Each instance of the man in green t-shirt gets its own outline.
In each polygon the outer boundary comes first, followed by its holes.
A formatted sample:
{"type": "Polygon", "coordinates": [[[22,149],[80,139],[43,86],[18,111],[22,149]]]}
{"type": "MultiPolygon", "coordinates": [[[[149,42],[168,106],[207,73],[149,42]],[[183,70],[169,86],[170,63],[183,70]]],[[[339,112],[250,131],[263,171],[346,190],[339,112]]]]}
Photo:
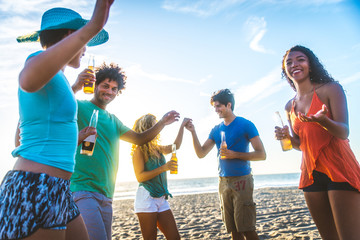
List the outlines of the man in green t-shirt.
{"type": "MultiPolygon", "coordinates": [[[[127,127],[114,115],[106,111],[106,106],[125,88],[126,78],[121,68],[115,64],[106,65],[105,62],[96,72],[96,79],[91,69],[86,69],[80,73],[72,88],[75,93],[82,89],[84,82],[88,81],[95,82],[94,97],[89,101],[84,101],[78,100],[78,130],[83,129],[89,126],[89,122],[94,109],[98,110],[98,121],[96,129],[97,135],[95,148],[92,156],[80,154],[81,145],[77,147],[75,170],[71,178],[71,184],[70,188],[73,193],[74,199],[79,208],[85,223],[91,240],[95,239],[102,240],[106,239],[111,240],[112,210],[112,200],[114,192],[116,176],[118,168],[119,150],[119,139],[135,144],[141,145],[153,139],[165,126],[178,120],[179,114],[174,111],[169,112],[152,128],[142,133],[137,133],[127,127]]],[[[83,139],[81,135],[85,133],[80,131],[79,139],[83,139]]]]}

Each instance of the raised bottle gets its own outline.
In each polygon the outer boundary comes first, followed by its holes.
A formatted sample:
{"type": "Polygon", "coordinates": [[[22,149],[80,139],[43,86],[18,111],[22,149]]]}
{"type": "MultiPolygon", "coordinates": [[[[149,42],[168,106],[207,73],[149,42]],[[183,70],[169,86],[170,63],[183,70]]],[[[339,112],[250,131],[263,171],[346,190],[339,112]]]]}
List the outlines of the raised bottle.
{"type": "MultiPolygon", "coordinates": [[[[82,147],[80,153],[83,154],[90,156],[92,156],[95,147],[96,139],[96,133],[95,135],[91,135],[86,138],[82,143],[82,147]]],[[[98,120],[98,110],[94,109],[90,120],[89,127],[93,127],[96,128],[98,120]]]]}
{"type": "MultiPolygon", "coordinates": [[[[91,94],[94,93],[94,85],[96,85],[92,82],[85,82],[83,88],[83,92],[87,94],[91,94]]],[[[95,62],[94,57],[93,55],[90,55],[88,64],[88,68],[94,71],[95,66],[95,62]]]]}
{"type": "MultiPolygon", "coordinates": [[[[174,160],[174,161],[178,162],[178,160],[176,154],[176,144],[172,144],[172,156],[170,160],[174,160]]],[[[176,166],[176,170],[172,171],[170,171],[170,174],[178,174],[178,169],[176,166]]]]}

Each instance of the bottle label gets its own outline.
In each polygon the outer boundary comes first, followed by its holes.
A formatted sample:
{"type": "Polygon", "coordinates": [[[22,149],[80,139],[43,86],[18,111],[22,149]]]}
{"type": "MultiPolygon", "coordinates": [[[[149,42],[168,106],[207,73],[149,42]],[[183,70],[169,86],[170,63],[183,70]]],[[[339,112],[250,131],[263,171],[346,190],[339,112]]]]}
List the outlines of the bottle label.
{"type": "Polygon", "coordinates": [[[85,142],[89,142],[94,143],[96,139],[96,135],[91,135],[87,137],[84,141],[85,142]]]}

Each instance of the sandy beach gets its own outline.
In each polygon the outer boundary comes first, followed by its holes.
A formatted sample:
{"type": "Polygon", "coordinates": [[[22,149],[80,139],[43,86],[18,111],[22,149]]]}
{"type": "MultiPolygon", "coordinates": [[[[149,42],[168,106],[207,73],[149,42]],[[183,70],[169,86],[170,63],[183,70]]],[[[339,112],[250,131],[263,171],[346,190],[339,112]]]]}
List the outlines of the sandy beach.
{"type": "MultiPolygon", "coordinates": [[[[307,208],[302,191],[294,187],[288,187],[284,188],[264,188],[255,190],[254,194],[254,198],[257,205],[257,231],[260,239],[283,239],[287,240],[294,239],[321,239],[319,234],[307,208]]],[[[222,222],[217,193],[209,193],[205,194],[200,194],[176,196],[169,201],[175,217],[182,239],[231,239],[230,234],[226,233],[225,229],[222,222]]],[[[142,239],[137,217],[133,212],[133,200],[118,200],[114,202],[113,239],[142,239]]],[[[165,239],[164,235],[158,230],[158,239],[165,239]]]]}

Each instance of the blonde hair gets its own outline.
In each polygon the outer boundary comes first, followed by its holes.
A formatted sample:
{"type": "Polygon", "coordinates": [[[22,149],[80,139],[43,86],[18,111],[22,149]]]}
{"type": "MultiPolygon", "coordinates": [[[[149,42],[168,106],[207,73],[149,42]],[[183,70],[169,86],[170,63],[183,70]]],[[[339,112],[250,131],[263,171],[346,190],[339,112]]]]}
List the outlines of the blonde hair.
{"type": "MultiPolygon", "coordinates": [[[[136,148],[140,148],[141,152],[144,154],[145,160],[146,161],[150,158],[148,157],[156,156],[156,153],[160,151],[159,144],[158,146],[160,139],[160,135],[158,134],[155,138],[145,144],[139,146],[135,144],[132,145],[131,155],[132,157],[134,153],[136,149],[136,148]]],[[[156,122],[156,118],[154,115],[150,114],[146,114],[135,121],[135,123],[133,127],[133,130],[138,133],[144,132],[154,126],[156,122]]]]}

